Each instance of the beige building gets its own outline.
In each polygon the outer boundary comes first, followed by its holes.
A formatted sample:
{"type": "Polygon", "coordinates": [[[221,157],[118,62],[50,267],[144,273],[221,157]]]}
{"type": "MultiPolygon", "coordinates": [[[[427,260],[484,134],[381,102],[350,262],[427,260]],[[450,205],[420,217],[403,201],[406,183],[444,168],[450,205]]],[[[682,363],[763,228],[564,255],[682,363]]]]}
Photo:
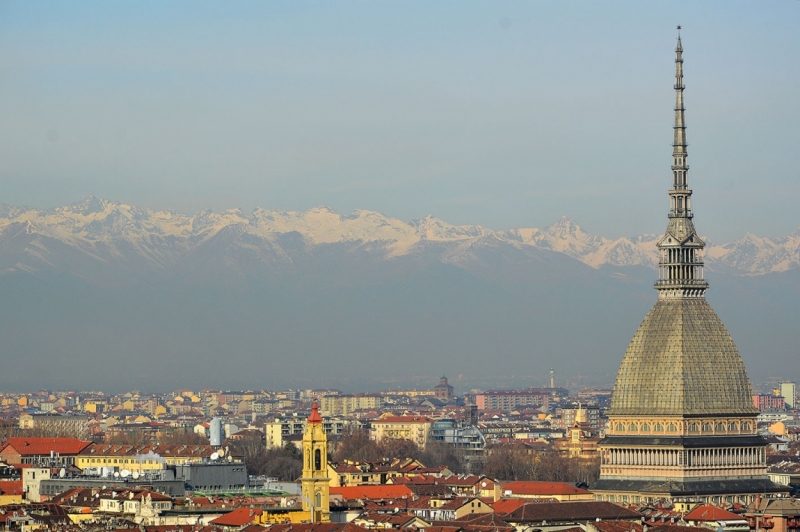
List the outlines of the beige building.
{"type": "Polygon", "coordinates": [[[47,434],[48,436],[65,437],[70,437],[82,439],[87,439],[89,436],[88,421],[88,416],[84,415],[39,414],[33,414],[25,413],[20,415],[19,422],[20,429],[32,430],[35,433],[47,434]]]}
{"type": "Polygon", "coordinates": [[[75,465],[82,469],[111,469],[119,471],[127,470],[131,473],[143,473],[147,471],[164,469],[168,466],[200,462],[208,459],[215,453],[237,462],[243,461],[241,455],[229,450],[216,448],[209,445],[155,445],[143,444],[139,445],[121,444],[95,444],[88,445],[75,459],[75,465]]]}
{"type": "Polygon", "coordinates": [[[321,414],[327,417],[332,416],[350,416],[355,410],[378,409],[383,406],[383,401],[380,395],[365,394],[363,395],[354,395],[324,396],[320,398],[319,406],[321,414]]]}
{"type": "Polygon", "coordinates": [[[378,419],[372,422],[371,426],[370,435],[371,439],[378,441],[385,439],[407,439],[412,441],[422,448],[427,444],[433,424],[433,420],[424,416],[398,416],[385,414],[378,419]]]}
{"type": "MultiPolygon", "coordinates": [[[[293,436],[298,436],[303,434],[307,425],[307,421],[306,417],[288,416],[290,417],[276,418],[266,423],[265,426],[266,447],[269,449],[274,448],[283,448],[289,439],[286,437],[293,436]]],[[[361,424],[357,420],[340,418],[326,417],[323,421],[323,427],[327,435],[341,435],[344,431],[348,430],[352,427],[361,427],[361,424]]]]}

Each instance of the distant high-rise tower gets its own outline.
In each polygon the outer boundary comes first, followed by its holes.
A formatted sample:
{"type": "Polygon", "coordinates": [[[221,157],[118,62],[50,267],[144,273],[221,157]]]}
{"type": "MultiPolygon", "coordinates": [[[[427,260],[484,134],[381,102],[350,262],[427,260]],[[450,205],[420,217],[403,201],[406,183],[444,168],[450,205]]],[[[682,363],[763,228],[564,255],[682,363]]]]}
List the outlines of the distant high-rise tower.
{"type": "Polygon", "coordinates": [[[322,419],[319,413],[317,402],[315,398],[312,408],[303,436],[303,468],[301,482],[303,501],[303,510],[309,512],[312,522],[330,522],[329,487],[327,452],[327,435],[324,429],[322,419]]]}
{"type": "Polygon", "coordinates": [[[591,488],[598,496],[613,502],[635,503],[647,500],[692,498],[714,503],[733,502],[750,503],[757,493],[778,493],[787,491],[769,481],[766,466],[766,440],[758,435],[756,424],[758,411],[754,408],[750,383],[742,360],[727,330],[704,297],[708,285],[704,279],[702,251],[705,245],[693,226],[685,123],[682,44],[679,34],[676,49],[676,96],[669,215],[665,235],[658,241],[659,257],[657,289],[658,300],[635,334],[622,361],[614,387],[606,436],[600,443],[601,455],[601,479],[591,488]]]}
{"type": "Polygon", "coordinates": [[[795,408],[796,404],[796,397],[795,382],[782,382],[780,385],[780,395],[784,397],[786,404],[791,408],[795,408]]]}
{"type": "Polygon", "coordinates": [[[550,380],[550,386],[548,386],[552,389],[555,388],[555,370],[552,368],[551,367],[549,372],[550,380]]]}

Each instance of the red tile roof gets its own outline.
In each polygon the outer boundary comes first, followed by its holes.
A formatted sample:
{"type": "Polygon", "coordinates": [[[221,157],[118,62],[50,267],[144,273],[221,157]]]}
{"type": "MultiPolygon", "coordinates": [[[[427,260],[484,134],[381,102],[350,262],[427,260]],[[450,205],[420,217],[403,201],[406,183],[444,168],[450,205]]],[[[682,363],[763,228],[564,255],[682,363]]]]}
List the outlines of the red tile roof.
{"type": "Polygon", "coordinates": [[[273,525],[269,528],[270,532],[368,532],[368,529],[352,523],[304,523],[298,524],[295,523],[291,524],[279,524],[273,525]]]}
{"type": "Polygon", "coordinates": [[[600,519],[623,520],[638,520],[642,518],[642,514],[616,505],[612,503],[603,501],[578,501],[574,502],[540,503],[528,503],[509,513],[501,516],[505,520],[512,523],[544,521],[553,522],[570,522],[600,519]]]}
{"type": "Polygon", "coordinates": [[[408,500],[413,496],[413,492],[406,486],[402,485],[390,485],[373,485],[330,488],[330,496],[338,495],[345,499],[351,500],[356,499],[398,499],[406,496],[408,500]]]}
{"type": "Polygon", "coordinates": [[[503,498],[491,504],[496,513],[501,514],[509,513],[530,502],[530,501],[525,499],[519,498],[503,498]]]}
{"type": "Polygon", "coordinates": [[[71,438],[36,438],[12,437],[7,440],[0,450],[0,452],[10,447],[22,456],[41,455],[48,455],[51,451],[63,455],[76,455],[93,443],[92,442],[71,438]]]}
{"type": "Polygon", "coordinates": [[[696,507],[683,518],[688,521],[719,521],[742,520],[745,518],[744,517],[715,506],[707,505],[703,505],[696,507]]]}
{"type": "Polygon", "coordinates": [[[228,526],[232,527],[243,526],[253,522],[261,515],[262,511],[244,507],[241,507],[210,521],[210,524],[221,526],[228,526]]]}
{"type": "Polygon", "coordinates": [[[22,480],[6,480],[4,481],[0,481],[0,494],[5,495],[22,495],[23,493],[22,480]]]}

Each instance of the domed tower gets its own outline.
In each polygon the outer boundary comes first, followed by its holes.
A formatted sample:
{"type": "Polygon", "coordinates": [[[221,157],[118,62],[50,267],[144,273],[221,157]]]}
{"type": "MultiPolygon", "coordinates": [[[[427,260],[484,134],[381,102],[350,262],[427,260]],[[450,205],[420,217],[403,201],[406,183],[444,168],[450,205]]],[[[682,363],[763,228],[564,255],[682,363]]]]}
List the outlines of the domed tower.
{"type": "Polygon", "coordinates": [[[676,53],[676,95],[670,200],[667,230],[658,243],[659,254],[658,300],[637,330],[623,358],[614,387],[606,436],[601,442],[601,477],[592,489],[602,500],[633,503],[659,499],[690,499],[711,502],[750,502],[756,493],[785,491],[768,480],[765,455],[766,442],[756,431],[757,411],[753,405],[751,386],[742,360],[728,332],[705,298],[703,251],[705,245],[694,229],[691,202],[692,191],[688,186],[688,159],[684,113],[682,44],[678,34],[676,53]]]}

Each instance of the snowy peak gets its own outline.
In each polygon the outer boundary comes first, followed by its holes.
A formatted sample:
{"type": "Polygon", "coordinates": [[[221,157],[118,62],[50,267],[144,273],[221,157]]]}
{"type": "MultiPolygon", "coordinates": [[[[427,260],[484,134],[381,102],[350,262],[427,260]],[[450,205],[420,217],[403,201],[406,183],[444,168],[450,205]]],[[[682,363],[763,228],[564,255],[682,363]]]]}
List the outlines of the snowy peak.
{"type": "MultiPolygon", "coordinates": [[[[658,259],[656,245],[659,235],[641,235],[630,238],[610,239],[588,233],[566,215],[545,228],[520,228],[496,232],[477,225],[454,225],[432,216],[407,222],[368,210],[357,210],[348,215],[342,215],[327,207],[315,207],[304,212],[257,209],[248,214],[239,209],[201,211],[191,216],[170,211],[155,211],[90,196],[83,201],[46,210],[0,204],[0,265],[0,269],[32,271],[42,268],[60,268],[64,261],[76,261],[78,257],[126,268],[146,267],[167,270],[195,255],[194,250],[211,249],[231,255],[222,260],[230,264],[243,260],[269,265],[279,259],[291,264],[292,252],[283,247],[289,245],[305,250],[324,245],[343,244],[352,248],[363,248],[380,260],[406,255],[428,243],[445,244],[440,260],[451,262],[455,254],[505,246],[523,249],[535,248],[563,254],[596,268],[606,265],[654,267],[658,259]]],[[[750,275],[789,270],[800,266],[800,234],[799,230],[785,237],[770,239],[748,234],[733,243],[708,246],[707,253],[709,268],[750,275]]]]}

